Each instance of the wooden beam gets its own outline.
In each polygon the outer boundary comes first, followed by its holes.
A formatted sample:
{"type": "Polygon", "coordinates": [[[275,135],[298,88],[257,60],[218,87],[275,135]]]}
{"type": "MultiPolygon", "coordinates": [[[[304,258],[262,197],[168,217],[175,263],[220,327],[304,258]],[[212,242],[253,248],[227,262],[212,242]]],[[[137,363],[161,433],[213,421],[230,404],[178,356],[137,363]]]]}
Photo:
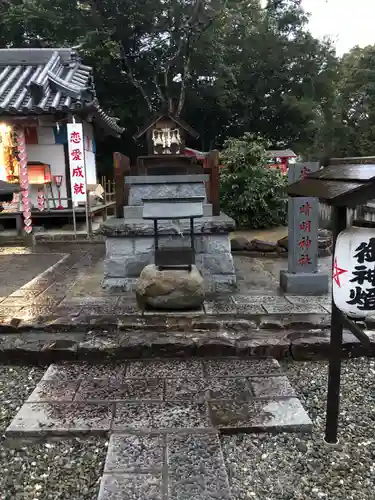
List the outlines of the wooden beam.
{"type": "Polygon", "coordinates": [[[116,215],[117,218],[124,218],[124,208],[128,203],[129,190],[129,186],[125,186],[125,175],[128,175],[130,172],[130,162],[129,158],[125,156],[118,152],[114,152],[113,157],[114,166],[115,184],[116,215]]]}

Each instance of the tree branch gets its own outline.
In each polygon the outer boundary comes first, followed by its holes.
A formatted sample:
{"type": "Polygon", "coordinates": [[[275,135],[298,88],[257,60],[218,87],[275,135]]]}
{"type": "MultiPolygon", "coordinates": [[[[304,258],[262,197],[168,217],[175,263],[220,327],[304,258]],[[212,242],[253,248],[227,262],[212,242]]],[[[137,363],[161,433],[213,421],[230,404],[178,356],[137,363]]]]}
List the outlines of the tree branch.
{"type": "Polygon", "coordinates": [[[156,73],[153,78],[154,83],[157,91],[157,93],[161,101],[164,102],[166,101],[166,97],[164,96],[160,86],[158,82],[158,76],[156,73]]]}
{"type": "Polygon", "coordinates": [[[186,82],[189,75],[190,63],[191,59],[190,55],[186,55],[184,63],[183,75],[182,76],[181,83],[179,100],[176,112],[176,116],[180,116],[181,113],[185,102],[186,94],[186,82]]]}

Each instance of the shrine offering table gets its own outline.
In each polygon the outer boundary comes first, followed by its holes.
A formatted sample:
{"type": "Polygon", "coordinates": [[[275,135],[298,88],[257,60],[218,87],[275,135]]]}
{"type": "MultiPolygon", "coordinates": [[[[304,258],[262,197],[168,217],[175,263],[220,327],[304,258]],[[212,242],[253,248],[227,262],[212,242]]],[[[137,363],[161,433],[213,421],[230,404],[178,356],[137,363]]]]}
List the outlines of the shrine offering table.
{"type": "MultiPolygon", "coordinates": [[[[107,289],[129,291],[135,289],[139,275],[145,266],[155,263],[155,225],[153,220],[144,220],[143,215],[143,200],[158,199],[162,200],[173,199],[201,198],[200,203],[203,209],[202,217],[194,219],[193,228],[195,264],[204,276],[206,292],[217,293],[233,291],[236,287],[236,277],[229,237],[229,233],[235,229],[235,222],[223,213],[217,216],[212,216],[212,205],[207,202],[205,188],[206,175],[160,175],[158,176],[134,176],[126,178],[126,182],[129,186],[129,206],[124,206],[124,218],[110,219],[102,223],[99,231],[106,237],[106,252],[104,278],[102,286],[107,289]]],[[[158,221],[158,250],[178,248],[191,248],[191,228],[189,219],[181,218],[176,206],[173,212],[165,211],[163,220],[158,221]],[[174,219],[180,219],[177,232],[174,219]],[[178,234],[179,229],[183,235],[178,234]]]]}

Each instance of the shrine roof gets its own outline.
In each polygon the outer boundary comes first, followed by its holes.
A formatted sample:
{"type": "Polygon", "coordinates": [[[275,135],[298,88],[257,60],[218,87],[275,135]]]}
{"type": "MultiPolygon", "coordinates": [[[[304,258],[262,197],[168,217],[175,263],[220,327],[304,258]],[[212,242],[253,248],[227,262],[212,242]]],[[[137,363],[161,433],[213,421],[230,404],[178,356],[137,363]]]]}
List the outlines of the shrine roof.
{"type": "Polygon", "coordinates": [[[166,112],[166,113],[158,114],[151,122],[143,127],[134,135],[134,139],[138,139],[142,136],[159,121],[167,118],[171,120],[175,123],[182,128],[194,138],[196,139],[200,136],[194,129],[183,120],[179,117],[174,114],[166,112]]]}
{"type": "Polygon", "coordinates": [[[345,164],[343,165],[332,165],[321,169],[290,185],[287,190],[289,196],[315,197],[333,206],[343,206],[354,207],[374,199],[375,181],[375,165],[365,164],[361,165],[357,164],[351,165],[345,164]]]}
{"type": "Polygon", "coordinates": [[[285,150],[270,150],[266,152],[268,158],[276,158],[287,157],[294,158],[298,156],[291,150],[289,149],[285,150]]]}
{"type": "Polygon", "coordinates": [[[116,118],[109,116],[100,106],[97,98],[94,84],[92,67],[83,65],[79,56],[72,48],[52,48],[50,49],[0,49],[0,114],[18,116],[63,113],[72,113],[90,115],[95,123],[107,134],[117,136],[121,135],[124,129],[119,126],[116,118]]]}

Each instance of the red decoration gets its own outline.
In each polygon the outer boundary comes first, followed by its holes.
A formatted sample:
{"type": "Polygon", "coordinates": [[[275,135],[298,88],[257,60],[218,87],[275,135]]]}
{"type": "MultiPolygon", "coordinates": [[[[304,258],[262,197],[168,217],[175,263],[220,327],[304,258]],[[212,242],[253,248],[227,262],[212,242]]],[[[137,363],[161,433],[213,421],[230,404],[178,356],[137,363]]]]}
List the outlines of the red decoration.
{"type": "Polygon", "coordinates": [[[83,167],[80,166],[78,167],[73,168],[72,175],[74,177],[80,177],[84,178],[83,171],[83,167]]]}
{"type": "Polygon", "coordinates": [[[301,231],[310,233],[311,231],[311,221],[305,221],[301,223],[300,224],[300,229],[301,231]]]}
{"type": "Polygon", "coordinates": [[[84,195],[85,194],[84,189],[84,184],[82,183],[75,183],[74,186],[74,194],[80,194],[84,195]]]}
{"type": "Polygon", "coordinates": [[[60,189],[62,184],[63,178],[63,176],[61,175],[55,175],[54,177],[54,181],[56,185],[58,192],[58,205],[56,208],[56,209],[61,210],[64,208],[61,203],[61,193],[60,189]]]}
{"type": "Polygon", "coordinates": [[[304,248],[309,248],[311,246],[312,240],[308,237],[303,237],[299,242],[298,244],[301,249],[304,248]]]}
{"type": "Polygon", "coordinates": [[[81,141],[81,136],[79,132],[72,132],[70,136],[70,142],[75,144],[79,144],[81,141]]]}
{"type": "Polygon", "coordinates": [[[300,265],[306,265],[311,264],[310,256],[308,255],[301,255],[301,256],[298,261],[300,265]]]}
{"type": "Polygon", "coordinates": [[[77,161],[81,161],[82,159],[82,153],[80,149],[74,149],[76,150],[72,150],[71,153],[72,160],[77,161]]]}
{"type": "Polygon", "coordinates": [[[340,278],[340,274],[341,275],[345,273],[348,272],[348,271],[339,267],[337,263],[337,258],[334,259],[333,269],[332,278],[338,286],[339,287],[341,288],[340,278]]]}
{"type": "Polygon", "coordinates": [[[311,212],[311,208],[312,208],[310,203],[309,202],[305,202],[307,203],[303,205],[300,207],[300,214],[303,214],[307,216],[310,216],[311,212]]]}

